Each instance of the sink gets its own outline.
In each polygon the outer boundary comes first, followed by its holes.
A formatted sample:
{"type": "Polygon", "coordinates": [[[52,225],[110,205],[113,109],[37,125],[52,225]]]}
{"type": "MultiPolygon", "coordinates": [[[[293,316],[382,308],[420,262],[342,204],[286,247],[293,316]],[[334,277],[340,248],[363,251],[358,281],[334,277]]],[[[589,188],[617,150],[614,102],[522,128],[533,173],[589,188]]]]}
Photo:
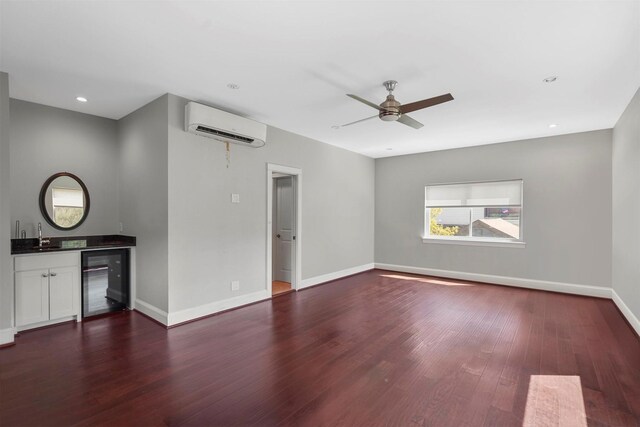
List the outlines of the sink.
{"type": "Polygon", "coordinates": [[[35,250],[40,250],[57,249],[61,249],[61,246],[57,245],[45,245],[43,246],[35,246],[30,249],[35,250]]]}

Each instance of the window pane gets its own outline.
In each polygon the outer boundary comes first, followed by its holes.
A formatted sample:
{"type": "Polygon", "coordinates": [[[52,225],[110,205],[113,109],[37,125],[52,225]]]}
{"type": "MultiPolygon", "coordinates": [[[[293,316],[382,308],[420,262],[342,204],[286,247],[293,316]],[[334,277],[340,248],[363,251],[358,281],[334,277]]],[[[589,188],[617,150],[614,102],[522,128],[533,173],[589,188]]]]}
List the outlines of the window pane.
{"type": "Polygon", "coordinates": [[[429,235],[436,236],[469,236],[470,220],[470,208],[432,208],[428,209],[429,225],[429,235]]]}
{"type": "Polygon", "coordinates": [[[493,207],[489,208],[472,208],[472,236],[477,237],[503,238],[516,239],[520,239],[520,226],[521,208],[517,207],[506,207],[498,208],[493,207]]]}
{"type": "Polygon", "coordinates": [[[523,180],[518,180],[504,181],[433,185],[425,187],[426,229],[425,236],[440,237],[464,240],[480,240],[521,241],[521,217],[523,180]]]}

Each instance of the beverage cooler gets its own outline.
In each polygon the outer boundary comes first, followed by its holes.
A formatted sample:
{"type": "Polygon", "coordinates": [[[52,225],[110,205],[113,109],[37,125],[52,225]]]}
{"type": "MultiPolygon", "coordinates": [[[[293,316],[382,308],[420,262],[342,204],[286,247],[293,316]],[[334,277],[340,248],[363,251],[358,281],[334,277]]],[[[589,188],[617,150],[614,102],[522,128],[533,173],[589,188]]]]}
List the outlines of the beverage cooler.
{"type": "Polygon", "coordinates": [[[108,250],[82,251],[82,317],[88,317],[115,311],[126,310],[129,305],[130,286],[129,281],[130,277],[129,270],[129,249],[112,249],[108,250]]]}

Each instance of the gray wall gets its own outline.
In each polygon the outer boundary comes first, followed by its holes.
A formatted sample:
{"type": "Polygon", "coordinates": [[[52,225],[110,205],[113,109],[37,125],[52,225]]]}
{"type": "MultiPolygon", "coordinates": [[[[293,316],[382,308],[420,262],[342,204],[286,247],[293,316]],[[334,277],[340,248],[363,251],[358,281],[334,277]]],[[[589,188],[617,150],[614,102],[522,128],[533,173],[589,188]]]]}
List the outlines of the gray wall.
{"type": "Polygon", "coordinates": [[[640,88],[614,128],[613,135],[613,287],[616,292],[636,317],[640,319],[640,224],[638,220],[640,216],[640,88]]]}
{"type": "Polygon", "coordinates": [[[380,159],[376,160],[376,225],[375,258],[377,263],[382,263],[585,285],[611,286],[611,129],[546,138],[380,159]],[[422,243],[424,221],[424,186],[436,183],[516,179],[524,179],[524,249],[422,243]]]}
{"type": "Polygon", "coordinates": [[[231,163],[227,169],[224,143],[183,132],[185,99],[170,95],[169,100],[169,236],[170,312],[177,311],[265,289],[266,271],[266,218],[267,162],[299,168],[303,170],[302,223],[302,279],[309,278],[373,262],[374,213],[374,160],[357,154],[269,126],[266,146],[258,150],[231,144],[231,163]],[[240,280],[240,292],[231,292],[230,285],[231,280],[240,280]],[[231,193],[240,193],[240,204],[231,204],[231,193]]]}
{"type": "Polygon", "coordinates": [[[123,224],[123,234],[137,236],[136,259],[136,276],[137,298],[164,311],[168,311],[168,139],[167,117],[168,97],[166,94],[118,121],[118,138],[120,142],[120,170],[119,191],[120,220],[123,224]]]}
{"type": "MultiPolygon", "coordinates": [[[[11,217],[8,225],[6,197],[0,197],[0,231],[6,243],[11,224],[17,219],[30,226],[30,236],[39,220],[49,235],[63,235],[46,226],[38,211],[37,196],[43,181],[54,172],[69,171],[78,174],[86,183],[92,195],[92,208],[86,223],[72,234],[103,234],[117,232],[121,220],[125,233],[137,236],[137,298],[169,313],[263,290],[266,273],[266,163],[274,163],[303,169],[302,279],[306,279],[374,262],[400,265],[608,287],[613,273],[614,288],[638,317],[640,310],[639,284],[640,227],[631,220],[640,214],[640,151],[638,123],[640,97],[637,93],[613,132],[608,130],[375,160],[268,126],[268,144],[260,150],[231,145],[231,163],[227,169],[224,144],[183,132],[183,110],[186,100],[172,95],[163,96],[116,122],[110,120],[16,100],[9,101],[7,75],[0,73],[0,195],[11,193],[11,217]],[[422,244],[424,186],[431,183],[508,179],[525,179],[524,249],[431,244],[422,244]],[[230,193],[240,193],[241,204],[230,204],[230,193]],[[240,280],[241,291],[231,292],[230,281],[240,280]],[[11,158],[10,190],[7,179],[9,154],[11,158]],[[8,134],[8,106],[11,110],[11,130],[8,134]],[[612,166],[614,213],[612,217],[612,166]]],[[[7,277],[2,292],[0,329],[10,324],[11,278],[7,277]]]]}
{"type": "Polygon", "coordinates": [[[11,115],[11,223],[19,219],[29,238],[36,236],[37,223],[41,221],[44,236],[112,234],[118,232],[118,178],[119,160],[116,121],[108,119],[19,100],[10,99],[11,115]],[[76,229],[68,231],[57,230],[46,223],[39,210],[38,197],[42,185],[51,175],[63,171],[70,172],[78,176],[88,188],[91,200],[90,212],[84,223],[76,229]]]}
{"type": "Polygon", "coordinates": [[[0,330],[12,327],[13,311],[13,281],[10,251],[10,232],[11,228],[10,215],[10,143],[9,120],[10,110],[9,97],[8,74],[0,71],[0,330]]]}

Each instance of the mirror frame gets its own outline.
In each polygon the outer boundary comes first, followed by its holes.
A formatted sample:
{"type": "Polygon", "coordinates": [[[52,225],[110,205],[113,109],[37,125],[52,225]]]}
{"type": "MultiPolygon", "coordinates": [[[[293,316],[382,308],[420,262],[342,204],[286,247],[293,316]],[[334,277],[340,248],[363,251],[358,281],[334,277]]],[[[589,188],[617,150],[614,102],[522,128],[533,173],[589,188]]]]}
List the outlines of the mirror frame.
{"type": "Polygon", "coordinates": [[[90,208],[90,198],[88,190],[86,186],[82,180],[74,174],[67,172],[60,172],[53,175],[46,180],[41,189],[39,197],[39,204],[41,213],[49,225],[59,230],[66,231],[75,229],[82,225],[88,215],[90,208]],[[50,216],[46,208],[45,199],[47,191],[51,183],[57,178],[61,177],[66,176],[75,180],[80,186],[83,192],[85,200],[85,204],[83,216],[76,224],[71,227],[62,227],[56,224],[50,216]]]}

